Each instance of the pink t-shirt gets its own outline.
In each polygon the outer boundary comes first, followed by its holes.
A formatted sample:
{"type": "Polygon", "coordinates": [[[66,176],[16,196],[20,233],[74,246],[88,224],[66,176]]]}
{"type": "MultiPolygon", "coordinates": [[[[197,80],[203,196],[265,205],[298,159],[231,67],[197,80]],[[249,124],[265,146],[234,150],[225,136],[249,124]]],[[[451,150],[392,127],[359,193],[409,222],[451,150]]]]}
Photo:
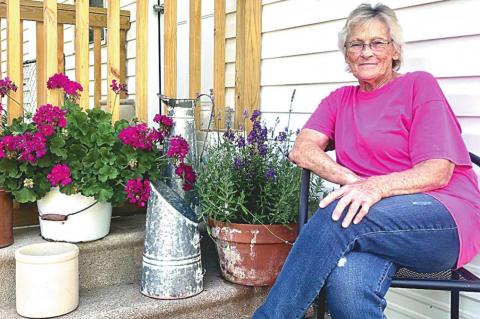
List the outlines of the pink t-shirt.
{"type": "Polygon", "coordinates": [[[461,128],[436,80],[430,73],[420,72],[405,73],[379,89],[369,92],[361,92],[358,86],[348,86],[337,89],[323,100],[304,126],[323,133],[335,142],[337,162],[363,177],[387,174],[406,170],[423,161],[430,159],[447,159],[456,164],[451,180],[447,186],[427,193],[443,203],[452,215],[457,225],[460,239],[460,252],[457,266],[459,267],[469,262],[480,250],[480,193],[476,176],[473,170],[467,149],[461,137],[461,128]]]}

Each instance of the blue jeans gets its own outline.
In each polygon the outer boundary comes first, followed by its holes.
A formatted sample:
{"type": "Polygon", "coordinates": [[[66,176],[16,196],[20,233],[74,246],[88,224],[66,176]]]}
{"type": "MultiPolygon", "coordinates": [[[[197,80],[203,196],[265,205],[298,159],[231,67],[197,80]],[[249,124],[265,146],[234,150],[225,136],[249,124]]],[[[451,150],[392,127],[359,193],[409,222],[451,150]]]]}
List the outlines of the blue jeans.
{"type": "Polygon", "coordinates": [[[431,272],[440,271],[455,267],[458,256],[459,242],[456,224],[446,208],[434,198],[425,194],[413,194],[386,198],[371,207],[367,216],[358,224],[342,229],[341,221],[335,222],[330,218],[337,202],[317,211],[305,226],[293,247],[285,263],[281,272],[263,305],[254,313],[253,318],[286,319],[300,318],[305,312],[324,285],[326,289],[328,306],[333,319],[369,319],[384,318],[383,312],[386,306],[385,295],[398,265],[420,272],[431,272]]]}

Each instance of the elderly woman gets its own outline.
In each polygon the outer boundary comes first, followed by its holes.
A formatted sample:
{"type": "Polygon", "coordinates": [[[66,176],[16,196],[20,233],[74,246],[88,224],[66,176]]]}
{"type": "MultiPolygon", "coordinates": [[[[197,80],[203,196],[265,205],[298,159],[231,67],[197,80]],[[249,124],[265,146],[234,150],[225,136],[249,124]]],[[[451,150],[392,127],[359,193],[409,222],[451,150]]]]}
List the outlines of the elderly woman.
{"type": "Polygon", "coordinates": [[[462,140],[460,126],[434,77],[426,72],[397,73],[402,61],[402,43],[401,30],[394,12],[386,6],[363,4],[352,12],[339,36],[339,43],[349,69],[358,80],[358,85],[339,88],[324,99],[312,115],[299,135],[290,156],[292,161],[328,180],[343,186],[330,194],[320,202],[320,208],[307,224],[297,240],[277,280],[265,302],[255,313],[253,318],[300,318],[322,288],[326,289],[327,303],[333,319],[384,318],[385,296],[397,267],[402,266],[420,272],[434,272],[462,266],[473,258],[480,249],[480,192],[467,150],[462,140]],[[326,155],[325,150],[330,141],[335,141],[337,163],[326,155]]]}

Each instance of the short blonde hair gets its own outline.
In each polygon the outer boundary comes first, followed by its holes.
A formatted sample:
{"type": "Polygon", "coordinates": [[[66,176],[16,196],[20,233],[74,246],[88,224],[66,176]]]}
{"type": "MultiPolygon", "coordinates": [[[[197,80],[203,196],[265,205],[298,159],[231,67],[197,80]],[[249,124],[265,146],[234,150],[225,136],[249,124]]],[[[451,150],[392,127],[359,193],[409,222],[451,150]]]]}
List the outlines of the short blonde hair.
{"type": "Polygon", "coordinates": [[[364,24],[373,19],[377,19],[383,23],[388,27],[391,39],[393,40],[394,47],[398,54],[398,60],[392,60],[393,70],[398,70],[403,62],[403,48],[404,46],[402,29],[398,22],[395,12],[389,7],[380,3],[374,5],[365,3],[360,5],[354,10],[349,15],[344,26],[338,35],[338,44],[339,48],[346,57],[346,50],[345,45],[352,30],[356,26],[364,24]]]}

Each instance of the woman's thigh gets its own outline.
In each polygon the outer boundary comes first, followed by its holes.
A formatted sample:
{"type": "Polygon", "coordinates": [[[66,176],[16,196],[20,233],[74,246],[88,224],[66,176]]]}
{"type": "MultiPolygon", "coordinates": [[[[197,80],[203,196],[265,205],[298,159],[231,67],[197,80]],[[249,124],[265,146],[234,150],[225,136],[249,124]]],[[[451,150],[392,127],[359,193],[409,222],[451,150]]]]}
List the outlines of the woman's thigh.
{"type": "Polygon", "coordinates": [[[458,258],[459,244],[456,224],[445,206],[431,196],[424,194],[413,194],[386,198],[371,207],[367,216],[358,224],[352,225],[345,229],[341,225],[341,221],[335,222],[331,220],[331,214],[335,207],[336,201],[324,209],[320,209],[310,222],[315,223],[315,219],[330,231],[334,229],[337,235],[348,242],[349,246],[345,253],[352,250],[372,253],[394,262],[399,265],[418,271],[429,272],[442,270],[454,267],[458,258]]]}

